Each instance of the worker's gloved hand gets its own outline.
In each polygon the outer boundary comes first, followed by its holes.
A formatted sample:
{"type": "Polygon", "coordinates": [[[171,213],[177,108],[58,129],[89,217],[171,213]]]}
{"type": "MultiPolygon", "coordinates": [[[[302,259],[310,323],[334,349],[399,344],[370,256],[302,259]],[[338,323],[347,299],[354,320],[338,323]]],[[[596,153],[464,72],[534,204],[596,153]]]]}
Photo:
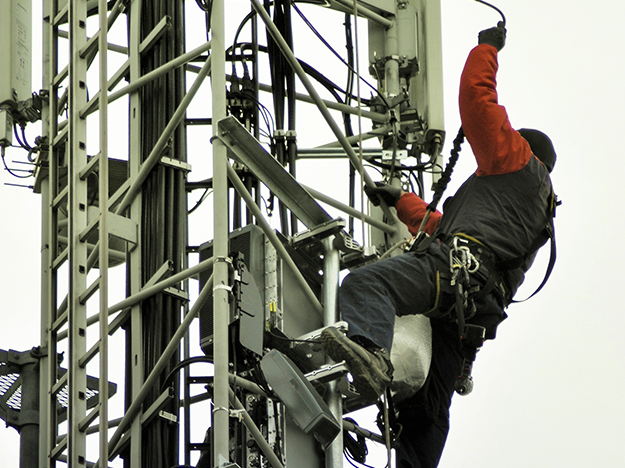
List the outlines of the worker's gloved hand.
{"type": "Polygon", "coordinates": [[[496,27],[495,27],[481,31],[478,36],[478,44],[488,44],[494,46],[498,51],[502,50],[505,44],[507,30],[504,27],[503,22],[499,22],[496,27]]]}
{"type": "Polygon", "coordinates": [[[375,182],[376,188],[370,188],[366,185],[364,189],[369,199],[374,206],[380,206],[380,199],[383,199],[388,206],[395,206],[401,196],[401,189],[389,185],[382,182],[375,182]]]}

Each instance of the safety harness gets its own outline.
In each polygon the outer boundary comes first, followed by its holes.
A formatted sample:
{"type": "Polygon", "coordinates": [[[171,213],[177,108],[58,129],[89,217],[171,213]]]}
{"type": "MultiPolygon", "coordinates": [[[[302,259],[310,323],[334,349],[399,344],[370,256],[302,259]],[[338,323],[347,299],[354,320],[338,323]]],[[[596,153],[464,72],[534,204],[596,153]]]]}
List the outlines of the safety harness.
{"type": "Polygon", "coordinates": [[[546,216],[547,220],[545,226],[530,245],[526,253],[516,258],[500,261],[489,247],[477,239],[464,233],[444,233],[435,231],[432,236],[427,236],[423,231],[430,213],[435,210],[449,182],[464,139],[464,129],[460,128],[452,149],[450,159],[439,181],[435,184],[433,200],[428,206],[425,216],[411,250],[418,255],[425,255],[434,241],[448,248],[448,259],[438,255],[426,255],[435,270],[437,292],[434,306],[426,315],[431,317],[455,319],[458,324],[464,360],[461,374],[458,378],[455,388],[460,395],[468,395],[471,391],[473,386],[471,370],[477,352],[485,341],[486,331],[484,327],[465,323],[477,314],[476,304],[482,297],[493,293],[503,309],[513,302],[524,302],[537,294],[548,281],[556,261],[556,249],[554,223],[555,210],[560,203],[552,190],[546,216]],[[522,267],[548,241],[550,241],[551,255],[545,276],[538,288],[526,299],[519,301],[512,301],[512,291],[505,278],[505,272],[522,267]],[[441,297],[444,292],[455,297],[454,305],[448,310],[441,310],[441,297]],[[472,275],[480,280],[471,284],[472,275]]]}
{"type": "Polygon", "coordinates": [[[485,327],[465,323],[477,314],[476,303],[483,297],[489,294],[494,294],[503,309],[513,302],[524,302],[538,293],[548,281],[556,261],[556,248],[554,224],[555,209],[560,203],[552,191],[547,216],[548,220],[545,226],[530,246],[526,254],[506,261],[499,261],[493,251],[483,243],[472,237],[462,233],[447,234],[436,232],[431,236],[423,235],[418,238],[410,251],[418,255],[425,255],[434,241],[446,246],[443,252],[448,249],[447,259],[441,255],[427,255],[435,271],[437,292],[434,306],[426,315],[432,317],[453,319],[457,320],[462,348],[463,361],[462,370],[455,384],[455,391],[461,395],[467,395],[472,391],[473,385],[471,374],[472,366],[477,354],[485,339],[486,331],[485,327]],[[538,288],[527,298],[521,301],[513,301],[511,290],[504,277],[506,271],[522,267],[548,240],[552,251],[545,276],[538,288]],[[451,294],[456,298],[450,310],[441,310],[441,298],[443,293],[451,294]],[[471,276],[480,280],[471,284],[471,276]]]}

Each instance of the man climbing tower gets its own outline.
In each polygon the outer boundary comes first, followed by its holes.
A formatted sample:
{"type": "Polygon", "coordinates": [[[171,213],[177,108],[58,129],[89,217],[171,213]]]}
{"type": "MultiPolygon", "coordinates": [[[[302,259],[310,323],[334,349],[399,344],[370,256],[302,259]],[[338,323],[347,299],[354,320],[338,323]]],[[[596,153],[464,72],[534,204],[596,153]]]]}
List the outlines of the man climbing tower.
{"type": "MultiPolygon", "coordinates": [[[[430,468],[438,466],[449,428],[449,408],[455,385],[464,365],[459,323],[483,328],[486,340],[495,338],[497,326],[506,318],[505,311],[533,261],[536,250],[548,240],[555,202],[549,175],[555,163],[556,155],[550,139],[538,130],[513,130],[504,107],[498,104],[496,81],[498,52],[504,47],[506,35],[504,24],[494,27],[480,32],[477,46],[470,52],[461,78],[459,102],[462,127],[477,160],[477,170],[444,205],[444,215],[437,211],[431,214],[423,230],[431,235],[409,253],[386,259],[353,271],[345,279],[339,291],[339,302],[342,318],[349,323],[348,338],[333,327],[326,329],[322,336],[327,353],[336,361],[345,361],[353,376],[355,388],[364,399],[374,403],[392,381],[392,366],[388,358],[392,344],[395,316],[423,314],[430,318],[432,330],[432,361],[426,382],[416,395],[400,403],[398,421],[403,427],[399,440],[397,467],[430,468]],[[460,297],[450,267],[450,256],[462,251],[466,260],[461,274],[466,274],[467,281],[460,297]]],[[[384,184],[366,192],[375,205],[381,198],[390,206],[395,206],[399,219],[407,225],[412,234],[417,234],[428,205],[416,195],[384,184]]]]}

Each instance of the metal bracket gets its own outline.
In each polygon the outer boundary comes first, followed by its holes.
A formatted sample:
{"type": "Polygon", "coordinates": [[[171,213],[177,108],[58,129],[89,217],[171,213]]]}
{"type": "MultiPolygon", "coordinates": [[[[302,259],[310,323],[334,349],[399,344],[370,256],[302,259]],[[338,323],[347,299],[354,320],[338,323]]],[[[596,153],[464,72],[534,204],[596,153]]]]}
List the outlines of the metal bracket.
{"type": "Polygon", "coordinates": [[[308,230],[296,234],[292,237],[290,242],[293,247],[297,249],[298,248],[316,242],[342,231],[346,227],[346,222],[341,217],[333,220],[323,223],[308,230]]]}
{"type": "Polygon", "coordinates": [[[305,374],[306,379],[310,382],[314,382],[325,383],[335,380],[349,373],[349,371],[344,360],[342,362],[330,365],[325,365],[318,369],[305,374]]]}
{"type": "Polygon", "coordinates": [[[23,426],[30,425],[39,425],[39,411],[34,410],[30,410],[26,411],[9,409],[6,413],[6,425],[15,428],[19,432],[23,426]]]}
{"type": "Polygon", "coordinates": [[[31,350],[23,352],[19,352],[14,350],[9,350],[7,353],[7,364],[13,364],[20,367],[29,364],[33,364],[39,362],[40,356],[37,356],[34,351],[36,347],[31,350]]]}
{"type": "Polygon", "coordinates": [[[307,226],[316,226],[326,222],[331,219],[325,211],[277,160],[264,149],[261,145],[234,117],[230,116],[219,121],[219,138],[227,147],[231,157],[244,164],[307,226]]]}
{"type": "Polygon", "coordinates": [[[190,164],[176,159],[165,156],[163,156],[160,161],[162,165],[170,167],[181,170],[187,173],[191,172],[192,168],[190,164]]]}

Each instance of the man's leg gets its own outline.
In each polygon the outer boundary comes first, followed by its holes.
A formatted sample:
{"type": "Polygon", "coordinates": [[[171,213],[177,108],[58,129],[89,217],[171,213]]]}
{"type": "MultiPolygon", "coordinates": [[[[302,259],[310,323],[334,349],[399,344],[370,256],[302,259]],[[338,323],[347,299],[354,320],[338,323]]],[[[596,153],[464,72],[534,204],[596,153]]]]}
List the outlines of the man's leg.
{"type": "Polygon", "coordinates": [[[427,257],[409,253],[377,262],[355,270],[345,278],[339,291],[339,303],[342,319],[349,323],[348,337],[364,337],[378,347],[391,350],[395,316],[424,313],[432,307],[436,293],[436,285],[431,264],[427,257]]]}
{"type": "Polygon", "coordinates": [[[353,384],[360,395],[367,401],[375,401],[390,384],[392,375],[392,366],[389,359],[394,330],[395,316],[422,313],[431,308],[436,292],[431,263],[426,257],[408,253],[372,264],[356,270],[346,277],[339,291],[339,303],[342,317],[349,325],[347,337],[333,328],[326,329],[322,335],[324,346],[329,356],[336,361],[345,361],[354,379],[353,384]]]}

